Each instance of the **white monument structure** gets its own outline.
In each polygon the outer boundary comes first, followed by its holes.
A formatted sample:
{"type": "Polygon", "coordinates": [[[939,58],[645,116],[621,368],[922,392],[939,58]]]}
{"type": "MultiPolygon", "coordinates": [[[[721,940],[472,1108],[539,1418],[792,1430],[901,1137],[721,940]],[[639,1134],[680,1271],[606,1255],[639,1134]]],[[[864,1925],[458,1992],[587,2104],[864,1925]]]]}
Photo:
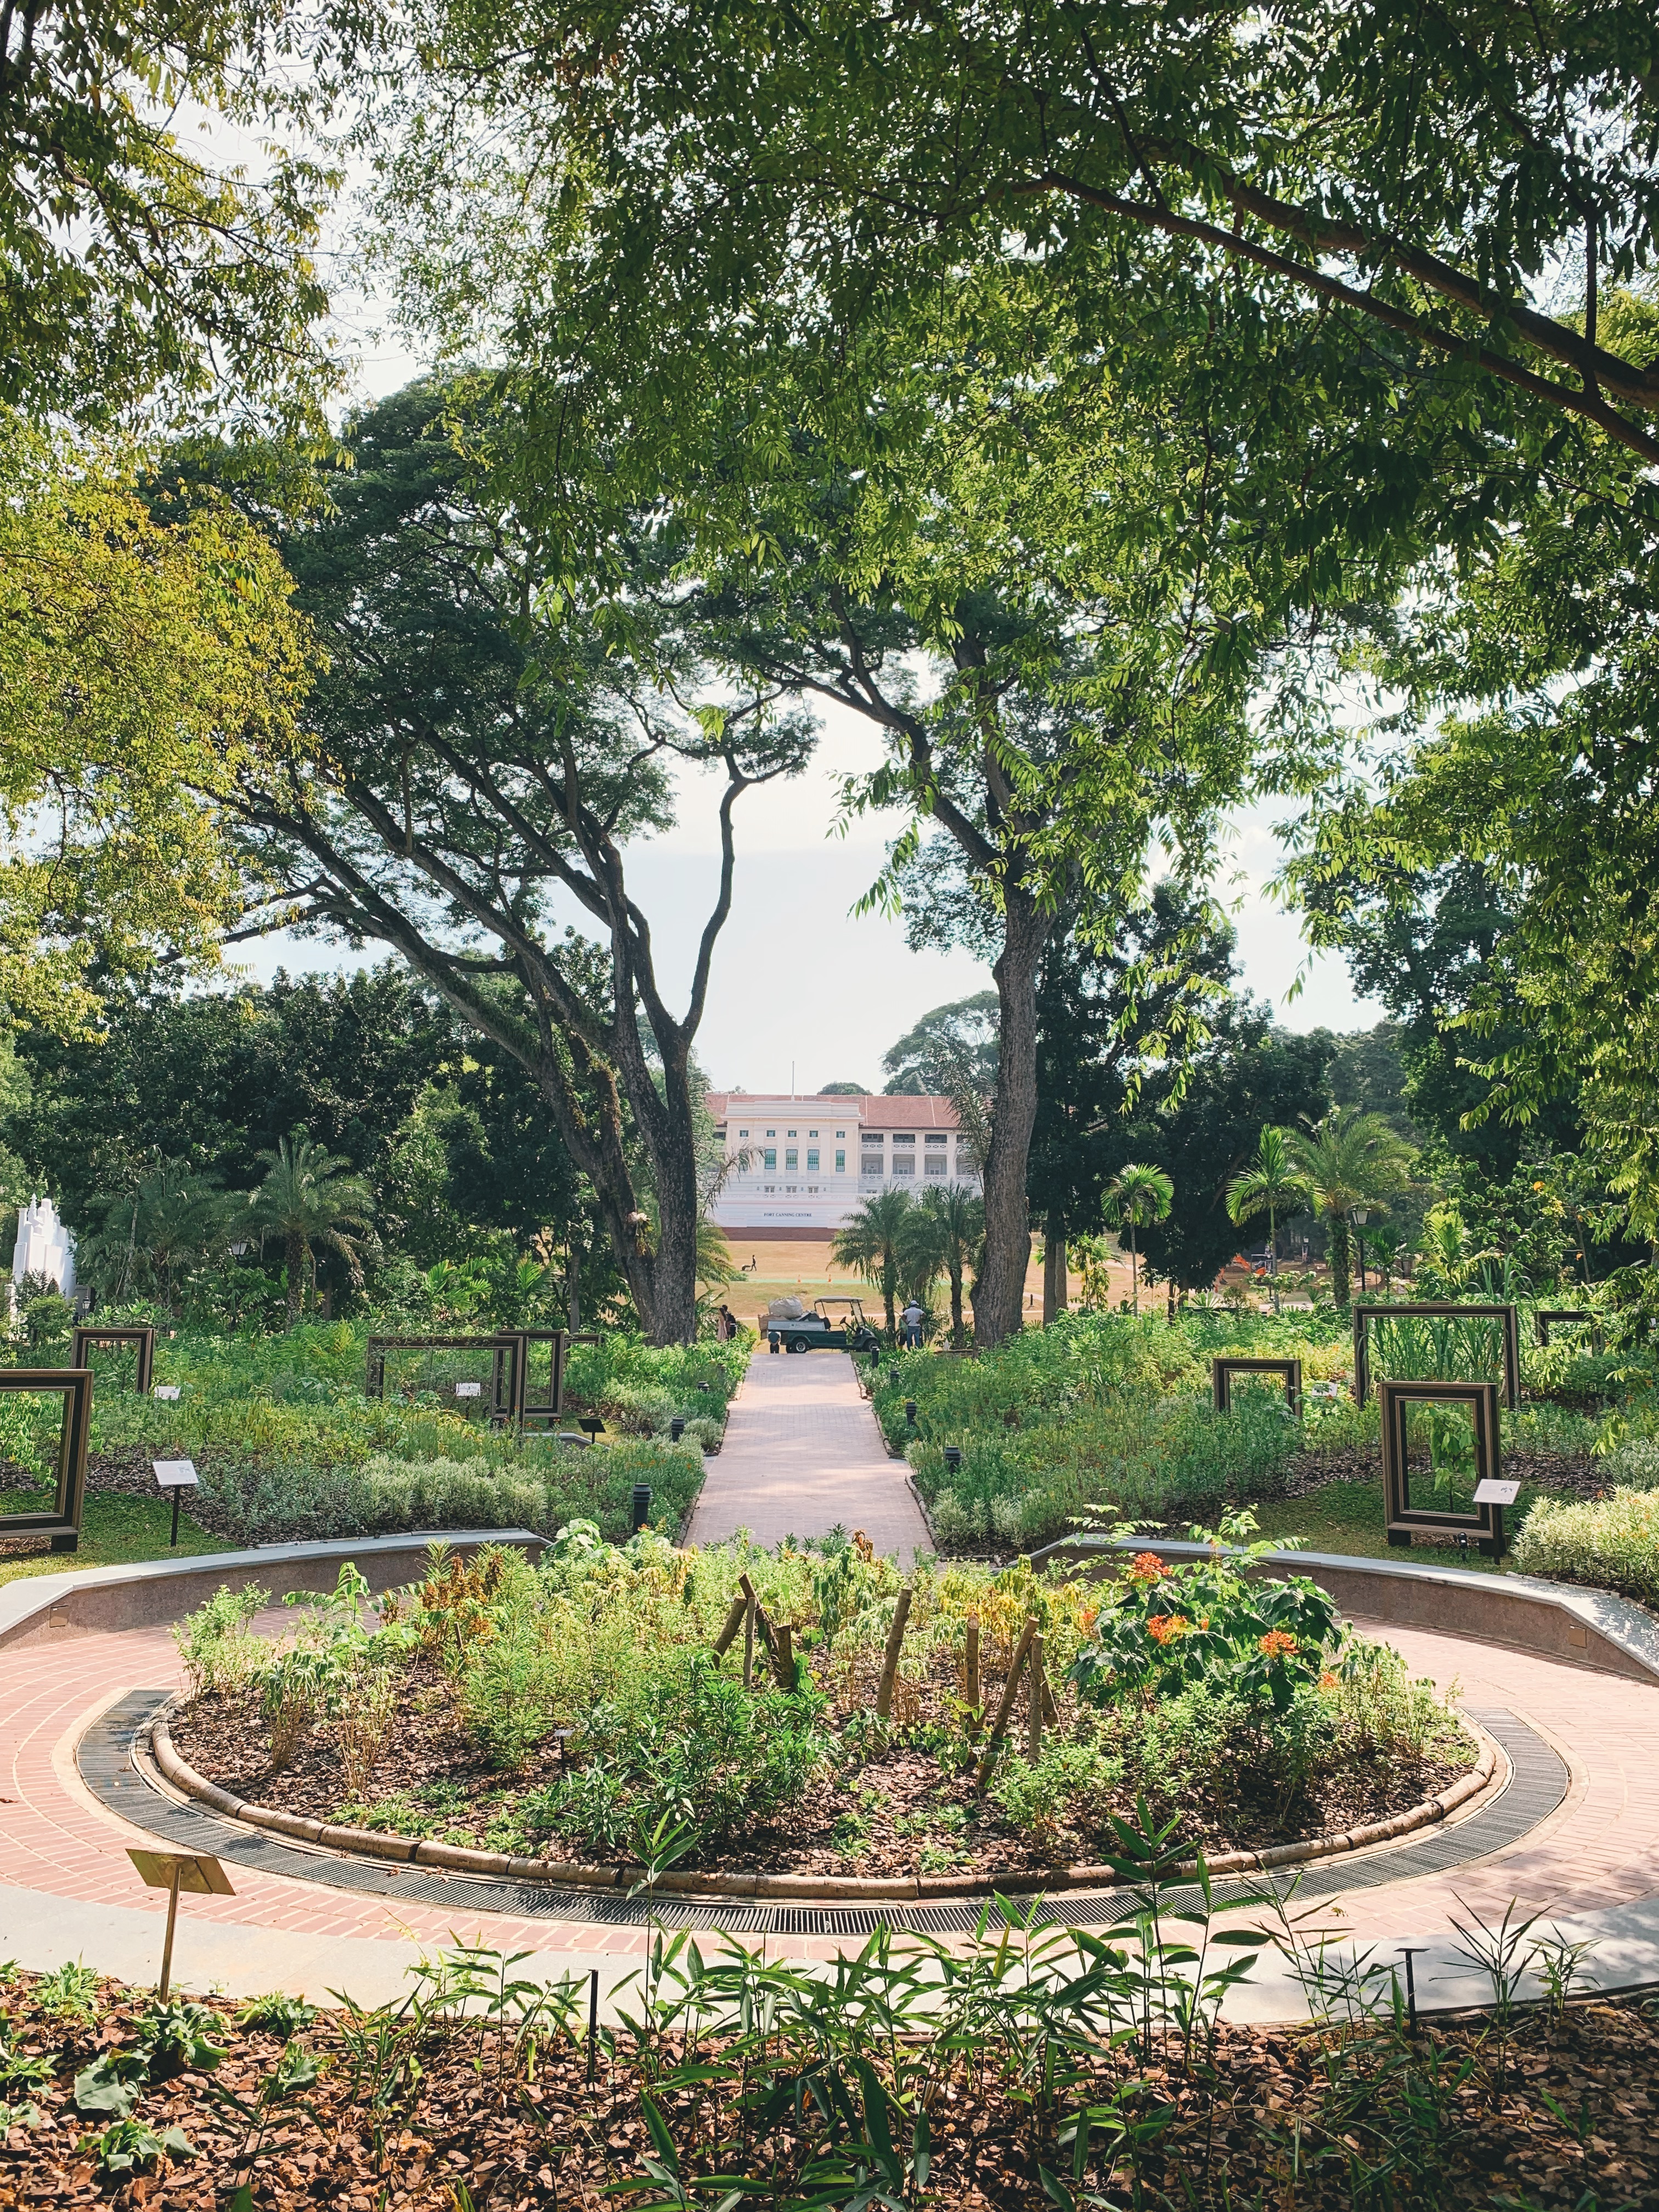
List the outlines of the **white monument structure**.
{"type": "Polygon", "coordinates": [[[19,1210],[17,1237],[12,1270],[13,1285],[20,1286],[28,1276],[42,1280],[58,1289],[65,1298],[73,1301],[76,1288],[74,1236],[60,1221],[50,1197],[38,1197],[19,1210]]]}

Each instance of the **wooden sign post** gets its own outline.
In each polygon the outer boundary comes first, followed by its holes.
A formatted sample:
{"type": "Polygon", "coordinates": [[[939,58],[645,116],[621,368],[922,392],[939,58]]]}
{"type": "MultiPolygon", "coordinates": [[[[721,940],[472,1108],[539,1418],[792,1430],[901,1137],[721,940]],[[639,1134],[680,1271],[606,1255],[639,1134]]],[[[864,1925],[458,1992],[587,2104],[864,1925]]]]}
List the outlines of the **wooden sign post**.
{"type": "Polygon", "coordinates": [[[147,1887],[168,1891],[168,1906],[157,2001],[165,2004],[169,1993],[179,1896],[182,1893],[234,1895],[234,1889],[218,1858],[208,1854],[184,1854],[128,1848],[128,1856],[147,1887]]]}

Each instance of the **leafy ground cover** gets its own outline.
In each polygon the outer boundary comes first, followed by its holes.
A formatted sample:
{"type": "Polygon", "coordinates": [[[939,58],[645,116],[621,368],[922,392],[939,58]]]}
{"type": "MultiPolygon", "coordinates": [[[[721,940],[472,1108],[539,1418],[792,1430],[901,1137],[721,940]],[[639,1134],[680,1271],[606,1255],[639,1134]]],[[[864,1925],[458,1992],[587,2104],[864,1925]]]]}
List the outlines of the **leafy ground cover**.
{"type": "Polygon", "coordinates": [[[986,1930],[952,1947],[878,1932],[860,1953],[819,1972],[716,1939],[658,1938],[611,2024],[587,2037],[584,1985],[533,1982],[519,1960],[474,1948],[421,1962],[401,2003],[322,2012],[280,1993],[241,2006],[154,1998],[72,1965],[40,1978],[0,1967],[0,2212],[50,2204],[193,2212],[289,2212],[325,2203],[355,2212],[552,2212],[552,2207],[882,2206],[884,2212],[1076,2212],[1076,2207],[1355,2212],[1357,2208],[1650,2207],[1659,2197],[1652,2083],[1659,2060],[1659,2003],[1574,1999],[1585,1966],[1529,1926],[1468,1929],[1471,1951],[1491,1960],[1492,2006],[1448,2023],[1413,2024],[1383,1966],[1340,1979],[1321,1966],[1316,1926],[1262,1904],[1225,1917],[1188,1890],[1176,1923],[1158,1855],[1131,1832],[1121,1855],[1141,1920],[1102,1932],[986,1930]],[[1265,1944],[1277,1944],[1304,1975],[1313,2007],[1306,2026],[1273,2029],[1223,2024],[1218,2001],[1265,1944]],[[1522,2012],[1511,2002],[1516,1971],[1530,1958],[1554,1983],[1551,2001],[1522,2012]]]}
{"type": "MultiPolygon", "coordinates": [[[[1163,1316],[1079,1315],[972,1358],[928,1351],[883,1358],[869,1381],[875,1410],[890,1447],[907,1454],[940,1547],[949,1553],[1026,1550],[1064,1536],[1108,1504],[1123,1517],[1163,1524],[1215,1516],[1231,1502],[1298,1499],[1326,1484],[1366,1485],[1379,1481],[1377,1403],[1352,1403],[1352,1334],[1329,1310],[1272,1315],[1220,1309],[1186,1314],[1171,1328],[1163,1316]],[[1291,1419],[1278,1384],[1235,1385],[1231,1412],[1217,1415],[1211,1401],[1211,1361],[1224,1355],[1300,1358],[1306,1398],[1303,1419],[1291,1419]]],[[[1532,1492],[1602,1487],[1593,1450],[1607,1438],[1607,1421],[1584,1410],[1587,1361],[1566,1344],[1525,1353],[1526,1401],[1503,1422],[1505,1472],[1520,1476],[1532,1492]]],[[[1379,1337],[1372,1368],[1379,1376],[1434,1364],[1441,1350],[1457,1364],[1471,1347],[1379,1337]]],[[[1491,1365],[1492,1345],[1473,1347],[1491,1365]]]]}
{"type": "Polygon", "coordinates": [[[1471,1763],[1474,1745],[1446,1706],[1389,1650],[1342,1632],[1322,1595],[1301,1580],[1253,1583],[1219,1557],[1170,1573],[1147,1556],[1109,1583],[960,1566],[916,1572],[896,1673],[883,1713],[882,1665],[901,1590],[896,1569],[854,1542],[765,1554],[741,1544],[685,1553],[647,1536],[618,1549],[576,1528],[537,1566],[504,1550],[465,1565],[438,1553],[422,1583],[382,1601],[370,1628],[351,1569],[329,1604],[302,1599],[299,1635],[281,1645],[248,1632],[262,1594],[222,1595],[179,1630],[193,1696],[173,1724],[177,1747],[202,1772],[246,1797],[320,1818],[556,1859],[845,1874],[1018,1875],[1098,1854],[1118,1818],[1143,1802],[1194,1845],[1255,1847],[1379,1817],[1419,1802],[1471,1763]],[[987,1765],[992,1718],[1027,1646],[1028,1623],[1041,1636],[1047,1717],[1032,1740],[1029,1671],[1009,1741],[987,1765]],[[739,1639],[722,1661],[713,1651],[743,1577],[757,1594],[761,1645],[747,1686],[739,1639]]]}
{"type": "MultiPolygon", "coordinates": [[[[136,1509],[155,1501],[155,1455],[193,1458],[203,1486],[191,1503],[194,1527],[212,1539],[237,1546],[428,1528],[527,1527],[549,1534],[574,1518],[592,1519],[609,1537],[629,1532],[634,1486],[652,1488],[652,1524],[673,1532],[685,1517],[702,1480],[703,1451],[717,1448],[746,1356],[740,1344],[654,1349],[623,1334],[573,1347],[568,1376],[567,1420],[595,1413],[607,1430],[592,1449],[497,1431],[436,1388],[373,1401],[364,1395],[365,1328],[343,1322],[304,1326],[284,1336],[174,1334],[158,1342],[155,1382],[180,1391],[176,1401],[138,1397],[131,1389],[131,1355],[96,1353],[88,1513],[97,1513],[78,1555],[46,1555],[39,1539],[0,1540],[0,1577],[25,1564],[30,1572],[106,1562],[93,1547],[118,1527],[125,1530],[124,1557],[161,1556],[167,1550],[165,1510],[154,1550],[137,1549],[155,1517],[136,1509]],[[675,1419],[686,1424],[679,1443],[669,1435],[675,1419]]],[[[59,1416],[55,1403],[0,1398],[0,1449],[23,1510],[45,1505],[59,1416]]],[[[489,1372],[474,1355],[471,1373],[489,1372]]]]}
{"type": "MultiPolygon", "coordinates": [[[[0,1547],[0,1583],[25,1577],[74,1570],[127,1564],[173,1555],[169,1541],[172,1508],[155,1493],[152,1478],[149,1497],[97,1494],[86,1499],[78,1551],[72,1555],[51,1553],[40,1539],[19,1539],[0,1547]]],[[[223,1550],[223,1540],[203,1527],[191,1515],[181,1511],[178,1553],[193,1555],[223,1550]]],[[[0,1514],[39,1510],[43,1502],[41,1493],[0,1491],[0,1514]]]]}

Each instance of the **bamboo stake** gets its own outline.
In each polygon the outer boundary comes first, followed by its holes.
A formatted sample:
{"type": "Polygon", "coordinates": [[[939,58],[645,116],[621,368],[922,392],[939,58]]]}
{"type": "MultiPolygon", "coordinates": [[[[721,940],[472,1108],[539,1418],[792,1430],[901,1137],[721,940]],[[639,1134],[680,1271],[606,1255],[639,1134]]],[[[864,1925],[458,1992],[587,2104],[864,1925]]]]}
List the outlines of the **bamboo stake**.
{"type": "Polygon", "coordinates": [[[740,1585],[753,1608],[755,1624],[765,1649],[769,1663],[775,1668],[777,1662],[777,1648],[773,1626],[746,1573],[739,1577],[740,1585]]]}
{"type": "Polygon", "coordinates": [[[980,1629],[977,1617],[969,1615],[966,1626],[964,1700],[968,1708],[967,1731],[970,1739],[978,1733],[981,1703],[980,1662],[980,1629]]]}
{"type": "Polygon", "coordinates": [[[907,1585],[899,1592],[885,1648],[876,1704],[876,1717],[884,1723],[890,1716],[895,1681],[912,1598],[912,1589],[907,1585]]]}
{"type": "Polygon", "coordinates": [[[1041,1756],[1043,1715],[1047,1688],[1043,1664],[1044,1639],[1039,1632],[1032,1638],[1028,1673],[1027,1759],[1035,1765],[1041,1756]]]}
{"type": "Polygon", "coordinates": [[[740,1594],[732,1600],[725,1622],[712,1648],[714,1657],[720,1660],[730,1647],[744,1621],[748,1608],[748,1598],[740,1594]]]}
{"type": "Polygon", "coordinates": [[[1020,1675],[1038,1627],[1035,1618],[1028,1618],[1017,1645],[1001,1698],[975,1778],[976,1790],[982,1795],[994,1763],[1015,1700],[1020,1675]]]}

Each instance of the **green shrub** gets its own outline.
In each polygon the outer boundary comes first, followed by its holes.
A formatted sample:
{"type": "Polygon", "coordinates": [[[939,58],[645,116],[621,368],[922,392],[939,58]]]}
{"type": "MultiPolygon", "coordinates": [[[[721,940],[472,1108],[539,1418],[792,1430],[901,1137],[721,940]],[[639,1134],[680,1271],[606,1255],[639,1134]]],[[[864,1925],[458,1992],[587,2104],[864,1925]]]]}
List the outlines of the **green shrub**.
{"type": "Polygon", "coordinates": [[[1620,1487],[1607,1497],[1589,1501],[1557,1501],[1541,1496],[1533,1504],[1510,1551],[1513,1565],[1522,1571],[1595,1585],[1626,1594],[1650,1604],[1659,1601],[1659,1490],[1620,1487]]]}
{"type": "Polygon", "coordinates": [[[172,1633],[181,1658],[188,1692],[193,1697],[205,1691],[234,1692],[247,1686],[264,1669],[271,1656],[270,1645],[248,1632],[248,1624],[269,1599],[269,1591],[251,1587],[234,1592],[223,1584],[204,1605],[173,1625],[172,1633]]]}
{"type": "Polygon", "coordinates": [[[1605,1456],[1601,1469],[1610,1487],[1641,1491],[1659,1490],[1659,1436],[1639,1436],[1626,1438],[1605,1456]]]}

